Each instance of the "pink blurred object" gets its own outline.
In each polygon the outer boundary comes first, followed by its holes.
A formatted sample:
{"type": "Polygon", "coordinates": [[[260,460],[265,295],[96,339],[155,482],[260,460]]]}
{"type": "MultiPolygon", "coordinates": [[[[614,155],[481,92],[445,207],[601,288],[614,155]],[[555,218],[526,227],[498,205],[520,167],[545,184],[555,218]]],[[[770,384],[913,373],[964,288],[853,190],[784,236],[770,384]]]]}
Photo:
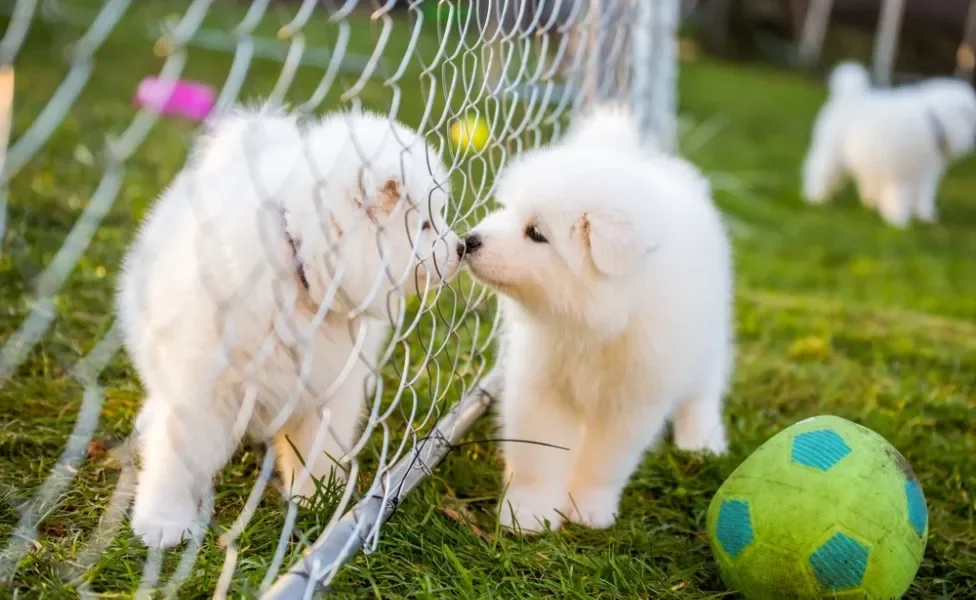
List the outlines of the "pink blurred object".
{"type": "Polygon", "coordinates": [[[215,93],[211,87],[200,82],[177,80],[170,82],[164,82],[154,77],[147,77],[139,84],[134,101],[141,106],[147,106],[154,109],[162,115],[179,115],[199,121],[204,119],[211,111],[215,103],[215,93]]]}

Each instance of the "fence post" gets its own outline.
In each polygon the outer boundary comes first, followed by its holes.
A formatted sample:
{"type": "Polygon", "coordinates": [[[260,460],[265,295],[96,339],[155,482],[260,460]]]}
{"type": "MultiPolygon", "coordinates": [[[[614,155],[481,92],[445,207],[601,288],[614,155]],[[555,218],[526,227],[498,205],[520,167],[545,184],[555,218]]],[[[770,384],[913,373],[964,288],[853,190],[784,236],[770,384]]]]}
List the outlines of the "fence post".
{"type": "Polygon", "coordinates": [[[675,151],[677,143],[677,121],[676,117],[678,30],[681,14],[681,0],[658,0],[654,2],[637,0],[630,6],[634,12],[631,39],[633,55],[632,66],[631,103],[639,126],[644,137],[652,136],[656,144],[667,153],[675,151]]]}
{"type": "Polygon", "coordinates": [[[593,105],[603,101],[605,92],[607,74],[607,66],[602,63],[601,58],[609,54],[609,24],[606,19],[607,5],[615,0],[590,0],[588,12],[586,18],[586,27],[588,31],[586,48],[587,58],[584,79],[584,100],[587,105],[593,105]]]}
{"type": "Polygon", "coordinates": [[[590,105],[612,98],[629,103],[643,137],[653,137],[655,143],[664,151],[671,152],[675,149],[677,136],[676,99],[678,42],[677,37],[681,13],[681,0],[591,0],[589,4],[590,11],[587,17],[588,41],[587,48],[588,58],[584,83],[585,102],[590,105]],[[615,40],[612,35],[627,36],[622,40],[630,46],[621,47],[619,38],[615,40]]]}
{"type": "Polygon", "coordinates": [[[881,9],[878,29],[875,39],[873,66],[875,82],[880,85],[889,85],[891,81],[905,4],[905,0],[884,0],[881,9]]]}
{"type": "Polygon", "coordinates": [[[652,25],[655,8],[652,2],[642,2],[638,1],[633,5],[634,10],[631,39],[632,55],[632,84],[630,103],[634,112],[635,118],[642,134],[647,135],[653,131],[654,126],[650,104],[653,93],[653,82],[656,66],[653,59],[655,41],[653,37],[652,25]]]}
{"type": "Polygon", "coordinates": [[[833,6],[833,0],[809,0],[807,10],[803,25],[798,53],[799,64],[804,67],[811,67],[819,61],[833,6]]]}

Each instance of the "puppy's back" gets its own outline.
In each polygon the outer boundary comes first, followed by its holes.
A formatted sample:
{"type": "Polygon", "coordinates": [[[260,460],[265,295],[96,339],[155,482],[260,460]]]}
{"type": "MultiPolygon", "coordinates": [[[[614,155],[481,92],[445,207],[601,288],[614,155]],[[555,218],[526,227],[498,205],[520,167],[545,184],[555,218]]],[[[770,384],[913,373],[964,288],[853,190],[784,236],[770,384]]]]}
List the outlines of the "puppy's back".
{"type": "MultiPolygon", "coordinates": [[[[150,349],[165,343],[170,351],[187,352],[206,349],[205,336],[219,328],[214,320],[214,307],[246,289],[247,278],[260,271],[263,280],[253,285],[256,290],[270,289],[268,268],[256,271],[254,266],[274,260],[279,217],[274,207],[277,188],[284,185],[296,163],[299,149],[296,119],[265,109],[236,109],[208,121],[205,133],[198,139],[184,167],[151,207],[124,259],[116,297],[118,315],[125,342],[143,374],[154,369],[146,362],[150,349]]],[[[255,306],[264,293],[249,293],[249,303],[232,302],[234,309],[255,306]]]]}
{"type": "Polygon", "coordinates": [[[287,113],[284,108],[274,105],[263,105],[254,107],[237,107],[216,115],[205,122],[204,131],[197,140],[191,152],[191,157],[188,166],[192,168],[211,168],[241,160],[256,160],[273,146],[298,143],[299,135],[298,119],[293,115],[287,113]]]}

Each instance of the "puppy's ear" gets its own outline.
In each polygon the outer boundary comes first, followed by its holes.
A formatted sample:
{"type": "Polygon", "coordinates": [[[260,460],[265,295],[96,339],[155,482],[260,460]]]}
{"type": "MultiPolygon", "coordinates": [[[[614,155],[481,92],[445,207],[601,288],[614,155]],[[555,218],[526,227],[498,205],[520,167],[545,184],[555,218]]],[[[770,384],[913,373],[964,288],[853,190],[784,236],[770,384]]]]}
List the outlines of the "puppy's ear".
{"type": "Polygon", "coordinates": [[[368,210],[389,214],[394,210],[400,201],[403,193],[403,187],[400,179],[395,177],[384,180],[378,180],[365,167],[360,173],[359,181],[360,187],[360,196],[359,201],[364,204],[368,210]]]}
{"type": "Polygon", "coordinates": [[[625,275],[639,266],[653,250],[653,242],[647,232],[641,231],[632,220],[621,214],[611,211],[597,211],[585,214],[577,221],[576,229],[583,247],[597,271],[609,277],[625,275]]]}

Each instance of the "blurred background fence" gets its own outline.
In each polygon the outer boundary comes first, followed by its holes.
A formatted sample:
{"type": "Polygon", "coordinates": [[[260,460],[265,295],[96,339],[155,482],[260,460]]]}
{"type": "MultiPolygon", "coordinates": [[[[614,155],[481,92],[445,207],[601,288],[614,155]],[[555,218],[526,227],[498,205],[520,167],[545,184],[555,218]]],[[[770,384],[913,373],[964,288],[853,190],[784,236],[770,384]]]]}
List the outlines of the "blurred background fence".
{"type": "Polygon", "coordinates": [[[686,2],[685,32],[709,52],[739,58],[750,57],[786,65],[810,68],[827,68],[840,59],[851,58],[875,64],[875,78],[883,82],[889,79],[912,79],[919,76],[957,72],[971,79],[973,68],[973,48],[976,43],[976,3],[970,0],[698,0],[686,2]]]}

